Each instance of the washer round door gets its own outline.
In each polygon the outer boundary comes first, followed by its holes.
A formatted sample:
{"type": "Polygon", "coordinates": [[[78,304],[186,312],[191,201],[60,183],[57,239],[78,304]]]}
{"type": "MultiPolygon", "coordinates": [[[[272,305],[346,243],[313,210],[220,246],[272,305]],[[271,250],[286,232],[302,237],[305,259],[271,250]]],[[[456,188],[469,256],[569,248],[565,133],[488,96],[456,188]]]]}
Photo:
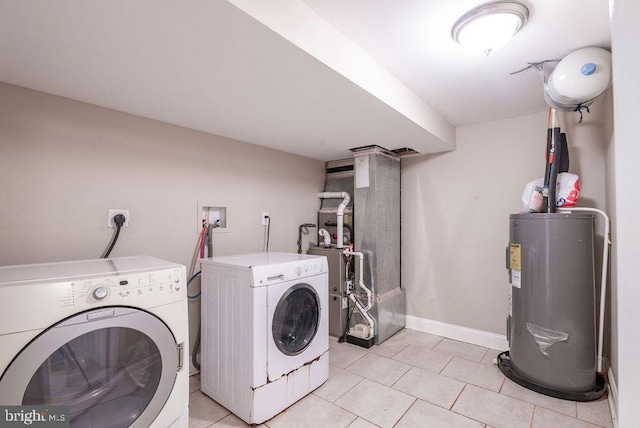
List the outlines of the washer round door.
{"type": "Polygon", "coordinates": [[[148,427],[162,409],[173,388],[180,360],[175,339],[168,327],[158,317],[141,310],[122,307],[108,307],[81,313],[51,327],[32,340],[14,359],[0,378],[0,403],[7,405],[65,406],[69,408],[70,427],[98,427],[103,428],[130,427],[148,427]]]}
{"type": "Polygon", "coordinates": [[[272,332],[274,341],[278,349],[287,356],[294,356],[303,352],[312,342],[317,333],[320,321],[320,305],[319,298],[315,290],[309,284],[299,283],[289,288],[281,297],[275,309],[272,325],[272,332]]]}

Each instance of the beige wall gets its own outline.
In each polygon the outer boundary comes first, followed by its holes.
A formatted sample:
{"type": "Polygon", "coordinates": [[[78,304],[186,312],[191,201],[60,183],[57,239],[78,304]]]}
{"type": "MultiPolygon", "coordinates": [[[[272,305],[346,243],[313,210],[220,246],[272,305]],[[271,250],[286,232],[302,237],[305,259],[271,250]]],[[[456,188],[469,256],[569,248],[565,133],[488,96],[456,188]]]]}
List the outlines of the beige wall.
{"type": "Polygon", "coordinates": [[[148,254],[185,264],[189,264],[197,239],[197,201],[215,201],[228,206],[229,233],[216,234],[214,238],[214,255],[263,250],[264,227],[260,223],[261,211],[268,211],[272,220],[270,246],[271,251],[296,251],[297,225],[315,220],[319,201],[316,194],[324,185],[324,166],[322,162],[182,128],[0,83],[0,186],[2,202],[0,209],[0,265],[100,257],[114,231],[107,227],[108,208],[121,208],[130,210],[130,228],[123,229],[112,256],[148,254]]]}
{"type": "MultiPolygon", "coordinates": [[[[457,149],[453,152],[409,158],[402,160],[402,283],[407,291],[407,313],[412,316],[504,335],[507,310],[508,279],[505,264],[505,249],[508,242],[508,216],[521,210],[521,194],[526,183],[544,175],[544,152],[546,143],[547,111],[536,114],[457,128],[457,149]]],[[[567,134],[570,148],[571,172],[577,173],[582,181],[579,205],[604,208],[604,154],[605,148],[603,111],[611,107],[605,101],[593,105],[582,124],[577,124],[578,117],[572,113],[561,116],[561,127],[567,134]]]]}
{"type": "MultiPolygon", "coordinates": [[[[149,254],[188,265],[197,240],[196,201],[215,201],[228,206],[230,232],[214,236],[214,255],[263,250],[263,228],[260,224],[260,212],[269,210],[272,220],[270,251],[296,251],[297,224],[315,221],[319,204],[316,194],[324,184],[324,163],[0,83],[0,264],[8,264],[91,258],[101,255],[113,233],[106,225],[108,208],[130,209],[132,226],[123,230],[113,255],[149,254]]],[[[543,175],[547,112],[459,128],[456,151],[402,159],[402,285],[407,291],[407,313],[413,316],[504,335],[507,288],[504,251],[508,241],[508,215],[521,209],[520,197],[525,183],[543,175]]],[[[577,115],[562,117],[562,129],[568,132],[572,170],[581,176],[582,187],[580,204],[604,208],[604,114],[611,106],[605,102],[594,104],[582,125],[576,125],[577,115]]],[[[191,324],[196,325],[199,314],[197,304],[192,304],[191,324]]]]}
{"type": "MultiPolygon", "coordinates": [[[[264,227],[260,223],[261,211],[268,211],[272,220],[269,250],[295,252],[299,224],[316,221],[319,200],[316,195],[324,186],[324,163],[244,143],[0,83],[0,265],[97,258],[103,253],[114,232],[107,227],[108,208],[117,208],[130,210],[130,227],[122,230],[112,256],[147,254],[189,266],[197,240],[197,201],[215,201],[227,206],[230,232],[215,234],[213,242],[215,255],[220,255],[263,250],[264,227]]],[[[193,340],[199,315],[199,303],[190,303],[193,340]]]]}

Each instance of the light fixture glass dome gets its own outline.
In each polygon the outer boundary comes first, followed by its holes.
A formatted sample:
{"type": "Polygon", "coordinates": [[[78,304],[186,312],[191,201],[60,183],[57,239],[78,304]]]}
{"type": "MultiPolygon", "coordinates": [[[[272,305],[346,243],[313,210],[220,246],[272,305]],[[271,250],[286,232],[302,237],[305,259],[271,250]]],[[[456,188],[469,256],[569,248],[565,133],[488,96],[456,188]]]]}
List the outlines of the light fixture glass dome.
{"type": "Polygon", "coordinates": [[[482,5],[470,11],[463,16],[454,24],[451,34],[454,40],[470,52],[487,55],[505,45],[526,23],[529,15],[529,8],[518,2],[499,1],[482,5]]]}

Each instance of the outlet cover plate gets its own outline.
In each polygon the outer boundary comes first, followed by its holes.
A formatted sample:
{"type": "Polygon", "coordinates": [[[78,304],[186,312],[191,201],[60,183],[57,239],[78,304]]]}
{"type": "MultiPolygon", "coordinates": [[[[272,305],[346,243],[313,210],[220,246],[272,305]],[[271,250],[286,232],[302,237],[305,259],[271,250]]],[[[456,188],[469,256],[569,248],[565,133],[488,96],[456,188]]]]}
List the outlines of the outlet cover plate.
{"type": "Polygon", "coordinates": [[[125,217],[125,221],[123,225],[123,227],[129,227],[129,223],[130,219],[129,210],[123,209],[109,209],[108,212],[108,227],[112,228],[117,227],[113,219],[115,215],[119,214],[123,214],[125,217]]]}

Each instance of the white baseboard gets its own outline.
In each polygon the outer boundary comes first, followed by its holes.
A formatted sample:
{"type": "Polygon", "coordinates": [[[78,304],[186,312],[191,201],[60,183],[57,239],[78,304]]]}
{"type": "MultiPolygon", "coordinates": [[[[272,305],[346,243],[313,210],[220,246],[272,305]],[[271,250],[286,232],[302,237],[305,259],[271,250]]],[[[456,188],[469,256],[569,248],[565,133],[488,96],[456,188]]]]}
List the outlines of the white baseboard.
{"type": "Polygon", "coordinates": [[[608,373],[608,401],[614,428],[618,427],[617,415],[618,403],[618,395],[616,383],[615,378],[610,367],[608,373]]]}
{"type": "Polygon", "coordinates": [[[406,318],[406,328],[415,330],[431,334],[478,345],[497,350],[508,350],[509,348],[506,336],[484,331],[428,319],[407,315],[406,318]]]}

